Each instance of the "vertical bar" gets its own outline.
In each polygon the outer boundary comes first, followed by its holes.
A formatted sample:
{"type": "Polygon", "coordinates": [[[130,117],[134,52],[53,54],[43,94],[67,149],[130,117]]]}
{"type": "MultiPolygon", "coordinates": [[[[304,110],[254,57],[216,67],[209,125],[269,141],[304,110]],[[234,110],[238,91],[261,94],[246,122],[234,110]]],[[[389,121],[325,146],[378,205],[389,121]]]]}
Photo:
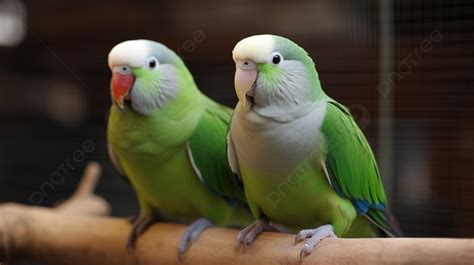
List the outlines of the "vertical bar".
{"type": "Polygon", "coordinates": [[[394,55],[393,46],[394,40],[393,17],[393,4],[392,0],[379,0],[379,57],[380,73],[379,71],[380,85],[378,86],[379,92],[379,104],[378,127],[378,148],[377,153],[380,171],[385,184],[385,190],[388,198],[392,199],[393,188],[394,182],[393,175],[393,101],[394,85],[390,79],[393,72],[394,55]]]}

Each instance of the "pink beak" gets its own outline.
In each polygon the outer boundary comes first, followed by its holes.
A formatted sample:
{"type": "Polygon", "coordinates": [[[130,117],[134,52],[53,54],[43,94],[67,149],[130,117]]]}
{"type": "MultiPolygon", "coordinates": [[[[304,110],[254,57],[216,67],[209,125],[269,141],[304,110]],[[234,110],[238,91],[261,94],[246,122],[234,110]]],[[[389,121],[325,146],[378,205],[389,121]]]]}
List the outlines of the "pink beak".
{"type": "Polygon", "coordinates": [[[246,96],[247,94],[251,89],[257,77],[257,70],[255,69],[241,69],[241,68],[237,66],[236,69],[235,77],[234,82],[236,93],[239,99],[242,103],[245,108],[248,104],[246,96]]]}

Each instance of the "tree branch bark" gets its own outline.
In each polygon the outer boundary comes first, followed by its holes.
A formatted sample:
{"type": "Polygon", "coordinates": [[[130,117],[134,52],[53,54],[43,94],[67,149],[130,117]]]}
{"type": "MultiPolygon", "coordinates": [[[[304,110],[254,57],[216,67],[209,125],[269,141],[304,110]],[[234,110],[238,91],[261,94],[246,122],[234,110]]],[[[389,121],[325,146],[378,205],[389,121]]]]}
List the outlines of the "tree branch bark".
{"type": "MultiPolygon", "coordinates": [[[[247,251],[234,251],[234,240],[238,231],[232,229],[214,228],[206,230],[187,252],[183,262],[179,262],[177,255],[178,243],[186,228],[182,225],[161,223],[153,226],[138,240],[134,253],[128,253],[124,247],[131,227],[127,220],[100,216],[110,213],[110,206],[105,200],[93,193],[101,171],[100,165],[93,162],[88,164],[81,182],[73,196],[55,208],[47,208],[27,206],[16,204],[0,204],[0,263],[5,262],[32,261],[51,265],[116,264],[242,264],[300,264],[299,253],[304,243],[294,245],[294,235],[275,233],[265,233],[258,237],[247,251]]],[[[401,238],[399,239],[324,239],[316,248],[313,253],[304,260],[304,264],[474,264],[474,239],[441,239],[401,238]]]]}
{"type": "Polygon", "coordinates": [[[110,204],[101,197],[94,194],[94,191],[101,174],[102,170],[101,166],[96,162],[93,161],[88,163],[80,182],[73,195],[67,200],[55,207],[57,211],[59,211],[65,214],[76,215],[110,215],[110,204]]]}
{"type": "MultiPolygon", "coordinates": [[[[184,263],[179,262],[177,256],[178,243],[186,227],[181,225],[163,223],[152,226],[139,240],[134,253],[126,253],[125,243],[130,227],[126,220],[117,218],[86,216],[70,216],[51,209],[10,204],[0,205],[0,262],[27,260],[40,262],[53,265],[59,264],[203,264],[299,264],[299,252],[303,244],[293,245],[294,235],[276,233],[263,233],[247,251],[234,252],[233,245],[237,230],[218,228],[212,228],[204,232],[200,238],[194,243],[186,254],[184,263]]],[[[302,264],[441,264],[471,264],[474,260],[474,239],[441,239],[401,238],[397,239],[328,239],[323,241],[307,259],[302,264]]]]}

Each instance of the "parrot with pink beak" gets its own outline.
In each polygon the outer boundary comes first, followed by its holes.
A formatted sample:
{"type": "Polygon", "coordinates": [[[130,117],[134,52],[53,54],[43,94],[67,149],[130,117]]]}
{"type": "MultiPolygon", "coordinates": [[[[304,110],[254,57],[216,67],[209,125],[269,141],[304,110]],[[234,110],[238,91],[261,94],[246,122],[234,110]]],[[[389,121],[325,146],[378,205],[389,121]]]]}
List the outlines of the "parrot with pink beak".
{"type": "Polygon", "coordinates": [[[116,45],[109,54],[108,61],[112,74],[110,90],[113,103],[108,120],[107,137],[110,158],[118,172],[129,179],[136,192],[140,208],[140,215],[134,221],[127,243],[129,250],[133,249],[136,240],[152,223],[158,220],[182,221],[191,223],[180,242],[178,252],[181,260],[188,245],[193,241],[207,228],[213,225],[224,226],[245,226],[251,223],[253,218],[247,206],[242,188],[229,167],[226,152],[226,137],[232,113],[231,109],[214,102],[199,91],[191,74],[181,59],[171,50],[159,43],[147,40],[131,40],[116,45]]]}
{"type": "Polygon", "coordinates": [[[346,107],[326,95],[322,88],[314,63],[305,50],[290,40],[279,36],[269,35],[256,35],[244,39],[237,43],[232,54],[236,66],[235,79],[235,90],[239,100],[232,119],[228,139],[228,155],[231,168],[240,178],[243,184],[248,203],[256,221],[239,233],[236,239],[236,248],[243,244],[247,247],[261,231],[277,228],[297,233],[295,243],[307,240],[300,253],[301,259],[310,254],[318,243],[325,238],[392,236],[401,235],[387,208],[387,201],[375,158],[369,144],[346,107]]]}

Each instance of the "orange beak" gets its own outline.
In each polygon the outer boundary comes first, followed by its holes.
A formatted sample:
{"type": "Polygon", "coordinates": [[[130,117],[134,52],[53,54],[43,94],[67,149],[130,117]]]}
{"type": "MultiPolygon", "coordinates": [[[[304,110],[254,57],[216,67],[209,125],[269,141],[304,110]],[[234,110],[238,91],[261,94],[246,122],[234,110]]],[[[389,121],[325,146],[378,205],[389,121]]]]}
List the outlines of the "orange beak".
{"type": "Polygon", "coordinates": [[[111,81],[111,95],[116,105],[120,110],[124,110],[124,99],[128,96],[133,85],[135,80],[134,76],[130,74],[123,74],[115,72],[114,71],[111,81]]]}

